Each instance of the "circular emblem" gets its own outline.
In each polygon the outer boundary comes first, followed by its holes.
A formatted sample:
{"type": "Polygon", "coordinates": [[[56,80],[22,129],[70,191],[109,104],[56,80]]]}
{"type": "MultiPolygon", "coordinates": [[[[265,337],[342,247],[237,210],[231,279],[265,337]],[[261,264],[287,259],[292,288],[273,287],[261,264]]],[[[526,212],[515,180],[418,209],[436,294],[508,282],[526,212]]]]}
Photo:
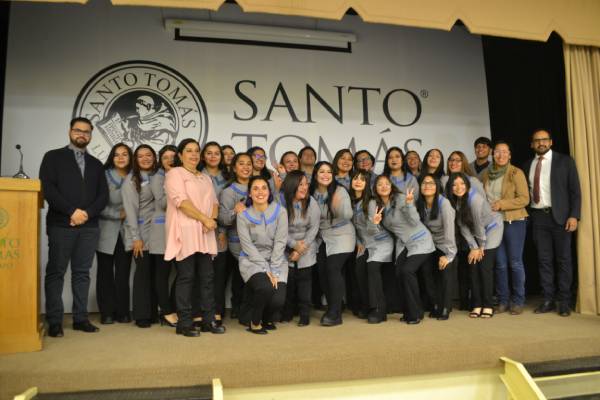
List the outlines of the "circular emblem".
{"type": "Polygon", "coordinates": [[[175,145],[184,138],[195,138],[202,146],[206,141],[208,130],[208,119],[205,105],[198,91],[189,80],[172,68],[158,63],[147,61],[128,61],[112,65],[100,71],[87,82],[77,97],[73,111],[73,117],[82,116],[91,120],[95,127],[94,134],[88,149],[92,154],[102,160],[106,158],[112,146],[120,142],[124,142],[134,149],[141,144],[147,144],[158,150],[165,145],[175,145]]]}
{"type": "Polygon", "coordinates": [[[7,211],[5,209],[1,208],[0,209],[0,229],[1,229],[7,226],[9,221],[9,215],[7,211]]]}

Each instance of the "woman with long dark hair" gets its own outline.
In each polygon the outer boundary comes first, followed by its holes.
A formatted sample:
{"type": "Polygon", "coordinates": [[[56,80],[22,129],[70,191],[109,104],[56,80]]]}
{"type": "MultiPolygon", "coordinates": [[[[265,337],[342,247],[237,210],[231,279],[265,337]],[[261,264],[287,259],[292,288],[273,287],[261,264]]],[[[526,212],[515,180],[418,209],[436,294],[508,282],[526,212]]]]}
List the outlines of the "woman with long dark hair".
{"type": "Polygon", "coordinates": [[[177,147],[170,145],[166,145],[159,152],[158,156],[159,164],[159,168],[155,174],[150,177],[150,187],[155,200],[154,202],[155,208],[151,223],[150,238],[148,246],[155,274],[155,288],[160,310],[160,317],[161,325],[175,326],[177,319],[177,315],[169,289],[169,280],[173,266],[172,260],[165,260],[164,256],[165,250],[165,216],[167,204],[167,197],[164,187],[165,175],[173,168],[177,151],[177,147]]]}
{"type": "Polygon", "coordinates": [[[127,251],[132,251],[136,267],[133,283],[133,318],[139,328],[149,328],[158,315],[157,304],[154,293],[154,277],[151,259],[148,246],[150,238],[150,234],[155,207],[155,199],[151,189],[150,178],[157,170],[156,152],[148,145],[142,144],[137,147],[133,155],[132,173],[126,177],[121,190],[126,217],[125,222],[126,243],[125,247],[127,251]]]}
{"type": "Polygon", "coordinates": [[[466,156],[462,151],[453,151],[448,158],[447,163],[447,174],[440,178],[443,189],[446,186],[450,173],[464,173],[468,177],[471,188],[478,191],[480,194],[484,195],[485,191],[481,182],[472,169],[466,156]]]}
{"type": "Polygon", "coordinates": [[[252,176],[248,184],[248,198],[246,202],[247,208],[237,216],[237,230],[240,238],[241,248],[239,263],[240,272],[245,283],[244,290],[244,297],[240,314],[240,322],[248,325],[248,331],[257,334],[266,334],[268,330],[276,330],[275,321],[286,297],[286,285],[288,273],[288,267],[285,252],[288,234],[287,213],[284,207],[274,201],[267,181],[261,176],[252,176]]]}
{"type": "Polygon", "coordinates": [[[405,158],[406,163],[407,167],[407,171],[412,174],[415,178],[419,177],[421,172],[422,162],[419,154],[415,150],[411,150],[406,153],[405,158]]]}
{"type": "Polygon", "coordinates": [[[228,179],[230,178],[229,174],[231,173],[232,161],[236,153],[234,148],[230,145],[226,144],[221,146],[222,155],[224,168],[226,173],[225,177],[228,179]]]}
{"type": "Polygon", "coordinates": [[[310,186],[310,192],[317,202],[321,212],[319,236],[324,240],[319,249],[318,261],[319,280],[328,303],[327,311],[321,319],[321,326],[333,326],[342,324],[342,301],[345,290],[343,270],[344,265],[354,250],[356,241],[354,227],[351,222],[352,214],[352,207],[348,191],[336,183],[333,174],[333,167],[329,162],[321,161],[315,165],[310,186]]]}
{"type": "Polygon", "coordinates": [[[423,173],[420,178],[420,195],[416,203],[417,210],[422,221],[431,233],[436,250],[428,265],[424,269],[424,278],[427,294],[431,308],[430,317],[440,320],[447,320],[452,309],[452,286],[457,249],[455,237],[455,212],[450,203],[443,195],[443,190],[440,182],[433,173],[423,173]]]}
{"type": "Polygon", "coordinates": [[[226,185],[220,194],[219,201],[219,206],[218,223],[227,229],[228,250],[231,255],[227,261],[227,270],[231,272],[231,290],[232,294],[231,303],[231,317],[236,319],[239,315],[239,308],[241,303],[242,291],[244,283],[240,274],[238,261],[241,248],[238,234],[236,226],[236,218],[239,213],[243,212],[246,208],[245,202],[248,196],[248,182],[252,172],[252,159],[248,153],[237,153],[232,160],[232,168],[230,181],[226,185]]]}
{"type": "Polygon", "coordinates": [[[432,174],[435,178],[440,179],[444,174],[444,160],[443,153],[438,149],[434,148],[427,151],[424,157],[423,163],[421,167],[422,173],[427,173],[432,174]]]}
{"type": "Polygon", "coordinates": [[[383,172],[382,175],[387,176],[392,183],[398,188],[400,192],[405,193],[409,189],[413,189],[413,193],[418,193],[418,184],[416,178],[408,172],[406,164],[404,162],[404,155],[401,149],[395,146],[388,149],[386,153],[383,172]]]}
{"type": "Polygon", "coordinates": [[[308,180],[302,171],[294,170],[289,172],[283,182],[281,191],[283,198],[282,204],[286,207],[288,218],[288,242],[287,242],[289,266],[286,301],[282,316],[282,321],[291,321],[297,306],[299,313],[299,319],[298,326],[307,326],[310,322],[310,310],[312,290],[312,270],[316,263],[316,258],[318,247],[316,239],[319,230],[320,220],[320,210],[315,200],[310,196],[308,180]]]}
{"type": "MultiPolygon", "coordinates": [[[[219,224],[216,231],[217,239],[218,254],[213,260],[214,273],[215,313],[215,320],[218,325],[222,324],[222,318],[225,312],[225,293],[227,281],[230,273],[227,267],[228,253],[226,227],[219,224]]],[[[221,192],[227,183],[228,174],[224,161],[222,147],[216,142],[212,141],[205,144],[201,152],[201,157],[200,170],[211,178],[215,195],[219,198],[221,192]]]]}
{"type": "Polygon", "coordinates": [[[335,155],[332,163],[333,167],[333,172],[336,182],[348,190],[350,187],[350,176],[352,171],[353,165],[353,156],[350,150],[346,149],[342,149],[337,151],[335,155]]]}
{"type": "Polygon", "coordinates": [[[403,320],[408,324],[419,324],[423,318],[424,310],[421,301],[417,272],[428,262],[435,249],[430,232],[420,220],[419,215],[414,204],[415,198],[412,187],[406,190],[406,194],[394,189],[392,182],[386,175],[380,175],[375,182],[375,198],[377,202],[377,208],[373,220],[374,225],[381,224],[396,236],[396,272],[400,287],[402,288],[405,306],[403,320]]]}
{"type": "Polygon", "coordinates": [[[252,162],[252,176],[260,176],[264,178],[269,184],[272,193],[278,191],[281,185],[281,180],[278,174],[273,172],[267,168],[267,156],[265,150],[261,147],[255,146],[248,149],[247,153],[251,156],[252,162]]]}
{"type": "Polygon", "coordinates": [[[201,333],[194,327],[194,319],[201,320],[201,331],[221,334],[225,332],[225,327],[214,322],[214,294],[213,282],[214,272],[211,259],[217,254],[217,246],[215,232],[217,225],[218,202],[210,178],[198,170],[200,159],[200,147],[196,140],[190,138],[180,141],[177,150],[176,166],[167,175],[165,181],[165,190],[167,194],[166,239],[165,260],[175,259],[177,268],[176,291],[176,299],[178,318],[176,333],[191,337],[197,337],[201,333]]]}
{"type": "Polygon", "coordinates": [[[468,177],[462,173],[452,173],[446,186],[446,194],[456,212],[456,222],[462,236],[468,245],[469,249],[468,259],[471,287],[471,311],[469,315],[472,318],[491,318],[493,314],[493,270],[497,249],[502,239],[503,230],[502,215],[492,211],[488,201],[476,191],[471,189],[468,177]]]}
{"type": "Polygon", "coordinates": [[[98,306],[102,324],[111,324],[115,321],[123,323],[131,323],[130,310],[130,289],[129,285],[131,261],[131,252],[126,251],[124,245],[124,225],[125,213],[121,190],[124,181],[131,169],[133,155],[131,150],[125,143],[118,143],[112,147],[104,166],[109,192],[109,199],[107,205],[100,214],[99,223],[100,234],[97,249],[97,271],[96,290],[98,306]]]}

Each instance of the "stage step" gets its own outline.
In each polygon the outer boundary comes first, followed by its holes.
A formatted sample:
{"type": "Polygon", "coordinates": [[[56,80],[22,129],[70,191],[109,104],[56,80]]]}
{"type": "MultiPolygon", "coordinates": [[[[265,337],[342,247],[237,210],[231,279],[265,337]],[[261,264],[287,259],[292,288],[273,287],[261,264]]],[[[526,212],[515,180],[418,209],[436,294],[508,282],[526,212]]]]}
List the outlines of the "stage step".
{"type": "Polygon", "coordinates": [[[14,399],[25,400],[214,400],[222,400],[222,387],[219,380],[214,380],[212,385],[207,385],[187,387],[167,388],[124,389],[120,390],[105,390],[59,393],[38,393],[36,388],[31,389],[14,399]]]}
{"type": "Polygon", "coordinates": [[[509,394],[509,399],[519,400],[524,399],[532,399],[543,400],[547,399],[580,400],[600,399],[600,357],[590,357],[575,359],[524,364],[502,357],[505,364],[505,372],[501,377],[509,394]]]}

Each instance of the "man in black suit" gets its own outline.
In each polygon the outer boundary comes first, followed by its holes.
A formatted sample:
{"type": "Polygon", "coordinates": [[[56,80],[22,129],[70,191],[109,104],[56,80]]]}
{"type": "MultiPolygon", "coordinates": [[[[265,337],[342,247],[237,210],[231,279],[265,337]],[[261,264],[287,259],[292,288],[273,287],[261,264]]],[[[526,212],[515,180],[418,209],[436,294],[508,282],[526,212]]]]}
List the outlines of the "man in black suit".
{"type": "Polygon", "coordinates": [[[98,216],[108,202],[108,189],[103,167],[100,161],[86,152],[86,148],[90,141],[93,127],[91,121],[85,118],[79,117],[71,120],[69,132],[70,144],[65,147],[49,151],[45,154],[40,167],[39,175],[45,200],[50,204],[47,215],[48,253],[48,262],[45,275],[46,319],[49,325],[48,335],[54,337],[63,337],[62,323],[64,311],[62,297],[64,278],[69,261],[71,265],[71,283],[73,294],[73,329],[88,332],[98,332],[98,328],[88,321],[87,304],[90,280],[89,271],[92,265],[99,237],[98,216]]]}
{"type": "Polygon", "coordinates": [[[544,298],[544,302],[535,309],[535,313],[544,313],[552,311],[558,306],[558,313],[562,316],[570,316],[571,289],[573,272],[571,253],[571,236],[577,228],[581,206],[581,195],[579,179],[574,160],[569,156],[551,151],[552,139],[550,132],[546,130],[537,130],[532,134],[531,147],[536,152],[536,157],[525,164],[525,173],[528,178],[531,196],[530,211],[534,241],[536,245],[541,284],[544,298]]]}

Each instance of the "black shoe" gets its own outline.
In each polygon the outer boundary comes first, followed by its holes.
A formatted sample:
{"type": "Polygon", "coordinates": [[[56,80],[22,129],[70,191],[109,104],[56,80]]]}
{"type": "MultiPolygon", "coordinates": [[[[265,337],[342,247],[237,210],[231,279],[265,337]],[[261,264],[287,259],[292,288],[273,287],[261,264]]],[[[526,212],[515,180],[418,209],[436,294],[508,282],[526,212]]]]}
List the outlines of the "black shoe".
{"type": "Polygon", "coordinates": [[[95,326],[88,321],[83,321],[81,322],[74,322],[73,325],[73,330],[84,331],[82,332],[91,333],[98,332],[99,328],[95,326]]]}
{"type": "Polygon", "coordinates": [[[237,308],[233,308],[231,309],[230,318],[233,319],[237,319],[239,316],[239,309],[237,308]]]}
{"type": "Polygon", "coordinates": [[[450,312],[447,308],[443,308],[436,318],[438,320],[448,320],[449,318],[450,312]]]}
{"type": "Polygon", "coordinates": [[[210,332],[214,334],[221,334],[225,333],[226,329],[222,324],[220,325],[216,325],[218,324],[214,321],[210,323],[205,323],[201,325],[201,331],[204,332],[210,332]]]}
{"type": "Polygon", "coordinates": [[[570,316],[571,312],[569,305],[565,303],[560,303],[558,309],[558,314],[563,317],[566,317],[570,316]]]}
{"type": "Polygon", "coordinates": [[[137,327],[142,328],[150,328],[152,323],[150,319],[139,319],[141,320],[136,320],[136,322],[135,323],[137,327]]]}
{"type": "Polygon", "coordinates": [[[428,316],[430,318],[437,318],[440,314],[440,310],[438,306],[436,305],[434,305],[431,310],[428,316]]]}
{"type": "Polygon", "coordinates": [[[177,326],[176,329],[176,334],[185,336],[186,337],[196,337],[200,336],[200,332],[193,327],[194,326],[188,327],[181,327],[177,326]]]}
{"type": "Polygon", "coordinates": [[[374,309],[370,312],[368,316],[367,321],[369,324],[377,324],[383,322],[387,320],[387,316],[385,312],[379,311],[374,309]]]}
{"type": "Polygon", "coordinates": [[[320,323],[322,326],[326,326],[328,327],[340,325],[342,324],[342,319],[340,314],[337,318],[332,318],[330,317],[326,314],[325,313],[321,319],[320,323]]]}
{"type": "Polygon", "coordinates": [[[216,320],[215,319],[214,324],[219,327],[223,326],[223,321],[221,320],[216,320]]]}
{"type": "Polygon", "coordinates": [[[116,318],[116,321],[119,323],[131,323],[132,321],[131,317],[128,315],[123,315],[125,316],[120,316],[116,318]]]}
{"type": "Polygon", "coordinates": [[[299,319],[299,321],[297,325],[301,327],[306,326],[307,326],[310,324],[310,320],[309,316],[300,316],[299,319]]]}
{"type": "Polygon", "coordinates": [[[272,322],[268,322],[263,324],[264,329],[269,330],[277,330],[276,324],[272,322]]]}
{"type": "Polygon", "coordinates": [[[114,324],[114,320],[112,316],[101,316],[100,322],[102,323],[100,324],[106,324],[104,325],[110,324],[114,324]]]}
{"type": "Polygon", "coordinates": [[[48,336],[53,337],[63,337],[64,335],[63,329],[61,324],[50,324],[48,330],[48,336]]]}
{"type": "Polygon", "coordinates": [[[551,311],[555,310],[555,303],[551,301],[544,301],[542,304],[537,307],[534,311],[535,314],[547,313],[551,311]]]}
{"type": "Polygon", "coordinates": [[[167,320],[165,316],[164,315],[160,317],[160,324],[161,326],[166,325],[170,327],[176,327],[177,325],[177,323],[173,323],[167,320]]]}
{"type": "Polygon", "coordinates": [[[368,317],[368,312],[364,310],[359,310],[356,315],[359,319],[367,319],[368,317]]]}
{"type": "Polygon", "coordinates": [[[260,335],[264,335],[268,334],[268,331],[262,326],[259,328],[252,328],[252,327],[251,323],[247,328],[246,330],[251,333],[260,335]]]}
{"type": "Polygon", "coordinates": [[[405,322],[410,325],[415,325],[421,323],[422,320],[420,319],[416,319],[412,320],[406,320],[405,322]]]}

